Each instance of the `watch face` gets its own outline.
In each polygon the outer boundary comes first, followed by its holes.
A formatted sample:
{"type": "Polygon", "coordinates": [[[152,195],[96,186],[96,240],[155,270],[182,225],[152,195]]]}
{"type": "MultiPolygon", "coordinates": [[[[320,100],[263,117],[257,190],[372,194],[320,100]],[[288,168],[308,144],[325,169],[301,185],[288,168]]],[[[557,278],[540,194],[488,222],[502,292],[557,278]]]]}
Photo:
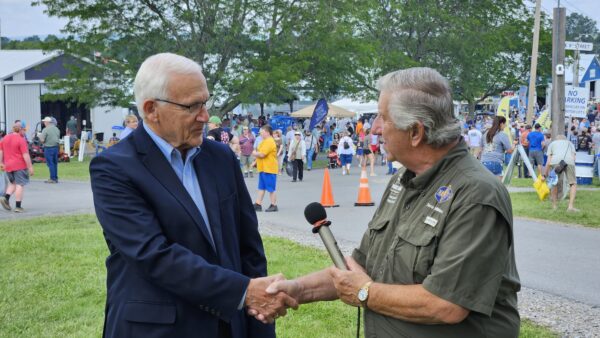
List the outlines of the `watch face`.
{"type": "Polygon", "coordinates": [[[367,299],[368,295],[368,291],[364,289],[360,289],[357,296],[358,296],[359,301],[363,302],[364,301],[367,299]]]}

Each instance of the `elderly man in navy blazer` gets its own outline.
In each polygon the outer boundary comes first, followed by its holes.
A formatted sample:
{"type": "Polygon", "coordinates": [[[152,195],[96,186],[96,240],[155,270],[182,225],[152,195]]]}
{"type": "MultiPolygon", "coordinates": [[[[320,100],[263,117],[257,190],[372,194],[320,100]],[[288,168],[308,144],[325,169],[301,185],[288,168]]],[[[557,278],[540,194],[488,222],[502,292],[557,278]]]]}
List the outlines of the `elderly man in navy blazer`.
{"type": "Polygon", "coordinates": [[[254,210],[235,155],[226,145],[202,138],[211,102],[206,82],[199,65],[190,59],[173,54],[164,53],[149,57],[141,66],[135,78],[134,90],[136,102],[144,123],[128,137],[93,159],[90,166],[91,180],[95,207],[110,253],[106,261],[107,273],[107,295],[104,330],[104,337],[275,337],[273,319],[286,313],[286,307],[297,307],[295,300],[282,293],[272,296],[265,293],[267,286],[280,276],[267,277],[266,260],[254,210]],[[245,314],[250,309],[263,314],[260,321],[245,314]]]}

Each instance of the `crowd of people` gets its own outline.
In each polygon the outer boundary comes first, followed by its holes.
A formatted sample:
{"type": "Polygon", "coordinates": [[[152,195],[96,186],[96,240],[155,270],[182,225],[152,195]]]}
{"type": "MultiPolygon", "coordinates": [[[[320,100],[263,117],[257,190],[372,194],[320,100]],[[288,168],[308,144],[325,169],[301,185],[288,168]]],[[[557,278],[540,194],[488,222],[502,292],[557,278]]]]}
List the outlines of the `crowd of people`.
{"type": "MultiPolygon", "coordinates": [[[[569,203],[566,211],[579,212],[574,206],[577,183],[575,167],[577,152],[587,155],[594,155],[594,173],[598,175],[598,154],[600,154],[600,129],[596,121],[600,121],[600,113],[596,105],[589,105],[589,112],[585,118],[571,118],[566,124],[564,134],[558,135],[553,142],[550,130],[543,130],[542,126],[534,121],[533,126],[522,121],[517,114],[511,114],[511,122],[502,116],[485,116],[466,122],[463,126],[463,138],[468,145],[471,153],[476,158],[494,175],[502,179],[505,167],[518,145],[522,146],[535,174],[548,182],[552,192],[553,209],[557,209],[557,192],[564,179],[569,187],[569,203]],[[563,171],[555,170],[562,160],[566,164],[563,171]],[[505,131],[508,123],[510,123],[510,136],[505,131]]],[[[521,156],[516,164],[518,169],[518,177],[530,178],[531,174],[524,162],[521,156]]]]}

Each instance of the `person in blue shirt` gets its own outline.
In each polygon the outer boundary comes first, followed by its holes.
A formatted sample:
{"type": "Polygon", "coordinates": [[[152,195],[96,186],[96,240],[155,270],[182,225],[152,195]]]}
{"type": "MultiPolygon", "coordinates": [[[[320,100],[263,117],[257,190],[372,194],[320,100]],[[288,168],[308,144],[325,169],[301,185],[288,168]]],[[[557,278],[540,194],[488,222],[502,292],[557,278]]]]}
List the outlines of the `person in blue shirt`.
{"type": "Polygon", "coordinates": [[[541,130],[541,125],[537,123],[534,125],[535,130],[527,135],[527,139],[529,142],[529,159],[532,165],[533,166],[537,166],[539,176],[542,175],[543,157],[543,146],[545,138],[541,130]]]}

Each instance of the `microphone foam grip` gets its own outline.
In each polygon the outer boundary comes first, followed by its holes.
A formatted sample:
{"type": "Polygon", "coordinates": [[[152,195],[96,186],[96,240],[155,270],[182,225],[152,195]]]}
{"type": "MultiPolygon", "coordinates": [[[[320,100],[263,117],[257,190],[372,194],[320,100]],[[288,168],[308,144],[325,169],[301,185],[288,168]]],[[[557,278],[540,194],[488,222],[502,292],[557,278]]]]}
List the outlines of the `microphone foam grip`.
{"type": "Polygon", "coordinates": [[[319,221],[324,220],[328,217],[327,216],[325,209],[321,204],[317,202],[314,202],[307,205],[304,211],[304,214],[306,219],[310,224],[314,224],[319,221]]]}

